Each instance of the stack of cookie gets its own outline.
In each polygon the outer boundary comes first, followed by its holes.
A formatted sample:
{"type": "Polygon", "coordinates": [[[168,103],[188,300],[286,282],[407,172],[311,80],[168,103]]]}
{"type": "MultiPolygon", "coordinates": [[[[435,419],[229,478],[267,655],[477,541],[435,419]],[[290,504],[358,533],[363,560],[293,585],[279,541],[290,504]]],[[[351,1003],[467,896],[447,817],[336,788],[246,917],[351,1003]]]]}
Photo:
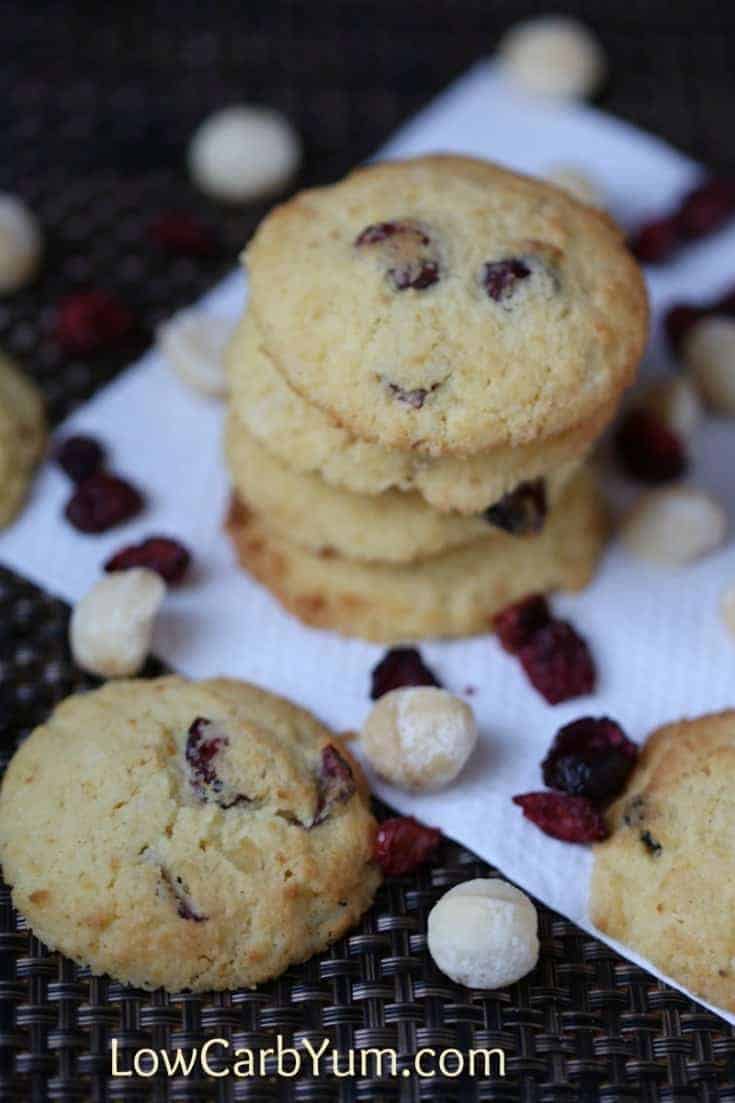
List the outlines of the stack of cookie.
{"type": "Polygon", "coordinates": [[[529,592],[580,588],[590,579],[604,543],[604,511],[584,458],[612,417],[637,367],[647,335],[647,301],[642,277],[612,222],[549,185],[473,159],[435,156],[362,168],[334,186],[303,192],[265,218],[247,251],[251,301],[227,355],[231,387],[225,448],[235,491],[228,526],[242,565],[272,590],[286,608],[308,623],[385,642],[487,631],[493,612],[529,592]]]}

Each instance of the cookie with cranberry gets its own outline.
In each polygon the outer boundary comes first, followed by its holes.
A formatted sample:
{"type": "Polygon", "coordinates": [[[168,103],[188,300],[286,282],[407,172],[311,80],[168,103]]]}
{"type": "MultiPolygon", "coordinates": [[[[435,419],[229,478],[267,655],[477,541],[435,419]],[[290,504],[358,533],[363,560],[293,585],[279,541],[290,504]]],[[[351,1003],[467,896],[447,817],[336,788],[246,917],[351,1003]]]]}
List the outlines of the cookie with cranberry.
{"type": "Polygon", "coordinates": [[[612,408],[634,376],[647,336],[647,299],[642,274],[626,248],[620,231],[606,215],[582,204],[546,182],[524,177],[487,162],[454,156],[431,156],[363,167],[335,186],[305,191],[268,214],[246,251],[253,311],[275,363],[298,392],[360,438],[401,450],[418,450],[431,456],[465,456],[496,447],[525,445],[557,437],[612,408]]]}
{"type": "Polygon", "coordinates": [[[578,590],[590,581],[603,549],[607,530],[606,513],[594,480],[583,469],[569,486],[538,535],[523,537],[501,532],[495,538],[448,551],[416,564],[377,564],[310,552],[274,534],[266,519],[241,502],[234,502],[226,525],[240,563],[275,595],[284,608],[308,624],[371,640],[390,643],[433,636],[461,636],[491,631],[491,618],[499,610],[528,593],[559,589],[578,590]]]}
{"type": "Polygon", "coordinates": [[[44,410],[40,392],[27,376],[9,359],[0,354],[0,527],[6,525],[16,516],[26,496],[36,466],[43,452],[46,438],[44,410]]]}
{"type": "Polygon", "coordinates": [[[462,459],[450,456],[433,458],[419,451],[394,451],[355,436],[321,409],[303,399],[277,368],[265,345],[253,312],[247,312],[233,337],[227,353],[231,408],[255,438],[288,466],[303,473],[319,475],[327,484],[361,494],[377,495],[392,489],[418,492],[434,509],[471,515],[480,513],[525,481],[543,478],[551,499],[562,486],[607,422],[611,412],[604,410],[596,417],[543,443],[516,447],[501,447],[462,459]]]}
{"type": "Polygon", "coordinates": [[[665,726],[654,732],[647,741],[625,791],[609,811],[610,839],[596,847],[590,910],[592,920],[600,930],[650,959],[665,973],[702,998],[735,1012],[735,855],[732,844],[735,821],[735,709],[665,726]]]}
{"type": "Polygon", "coordinates": [[[15,904],[42,941],[93,970],[145,988],[206,990],[256,985],[321,950],[351,927],[369,906],[382,876],[372,858],[376,828],[360,771],[334,735],[306,711],[256,687],[230,679],[190,682],[176,676],[153,680],[121,681],[64,701],[18,750],[6,773],[0,796],[0,858],[15,904]]]}

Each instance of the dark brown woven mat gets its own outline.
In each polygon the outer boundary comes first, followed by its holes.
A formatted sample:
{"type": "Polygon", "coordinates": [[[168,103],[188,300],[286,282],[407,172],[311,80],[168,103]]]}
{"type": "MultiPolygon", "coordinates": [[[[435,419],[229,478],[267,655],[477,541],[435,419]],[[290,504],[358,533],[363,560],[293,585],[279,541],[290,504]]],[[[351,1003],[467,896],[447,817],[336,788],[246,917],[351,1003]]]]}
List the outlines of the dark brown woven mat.
{"type": "MultiPolygon", "coordinates": [[[[6,888],[0,891],[0,1102],[175,1101],[488,1100],[531,1103],[667,1101],[671,1103],[735,1103],[735,1036],[726,1024],[541,907],[542,955],[536,972],[508,991],[485,996],[459,988],[438,973],[425,950],[425,915],[444,887],[488,871],[473,855],[447,843],[438,863],[415,876],[388,881],[361,927],[325,954],[258,990],[208,997],[150,995],[95,977],[44,949],[13,913],[6,888]],[[318,1044],[327,1035],[340,1053],[369,1046],[396,1048],[402,1070],[418,1048],[503,1048],[507,1055],[506,1078],[286,1079],[110,1079],[110,1039],[118,1038],[123,1063],[140,1047],[170,1050],[225,1036],[237,1047],[269,1048],[276,1033],[318,1044]]],[[[130,3],[115,9],[82,4],[14,4],[4,27],[0,72],[0,187],[21,192],[42,218],[48,241],[46,264],[35,287],[0,303],[0,344],[21,360],[44,388],[52,418],[58,421],[125,365],[134,346],[95,362],[64,358],[50,335],[54,302],[75,287],[100,286],[118,290],[139,314],[141,348],[156,321],[201,294],[229,267],[264,208],[224,211],[190,191],[182,167],[185,142],[195,122],[212,107],[245,96],[287,109],[304,133],[308,153],[302,182],[331,179],[373,150],[393,127],[492,45],[494,31],[535,7],[477,0],[395,4],[394,0],[296,3],[130,3]],[[158,212],[175,208],[196,212],[216,229],[219,251],[208,260],[170,259],[152,250],[145,229],[158,212]]],[[[596,19],[623,79],[608,90],[606,104],[712,161],[735,164],[731,117],[732,51],[725,48],[734,13],[723,4],[633,3],[620,10],[580,2],[566,6],[596,19]]],[[[0,567],[0,743],[3,767],[17,743],[65,694],[90,684],[71,664],[66,643],[67,607],[0,567]]]]}

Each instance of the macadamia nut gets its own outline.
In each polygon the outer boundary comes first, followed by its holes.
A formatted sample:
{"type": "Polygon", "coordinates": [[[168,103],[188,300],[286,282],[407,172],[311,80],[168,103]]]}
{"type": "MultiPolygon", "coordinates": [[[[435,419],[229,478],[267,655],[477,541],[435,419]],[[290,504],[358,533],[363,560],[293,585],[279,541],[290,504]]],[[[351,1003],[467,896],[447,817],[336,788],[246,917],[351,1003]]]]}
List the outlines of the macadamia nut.
{"type": "Polygon", "coordinates": [[[727,517],[721,506],[709,495],[693,488],[675,487],[648,492],[642,495],[621,525],[620,535],[627,548],[638,557],[662,564],[683,565],[702,557],[718,548],[724,540],[727,528],[727,517]]]}
{"type": "Polygon", "coordinates": [[[595,93],[601,85],[608,69],[605,56],[598,39],[578,20],[563,16],[550,15],[524,21],[514,26],[504,35],[499,46],[499,54],[503,67],[511,79],[529,92],[561,99],[571,99],[588,97],[595,93]]]}
{"type": "Polygon", "coordinates": [[[150,650],[155,617],[165,596],[166,587],[158,573],[146,568],[133,568],[105,576],[75,605],[70,622],[70,645],[75,662],[85,671],[108,678],[123,677],[136,674],[143,665],[150,650]]]}
{"type": "Polygon", "coordinates": [[[190,142],[188,160],[191,176],[201,191],[218,199],[238,203],[269,195],[281,189],[294,174],[301,160],[301,142],[295,130],[283,115],[271,109],[249,105],[234,105],[215,112],[200,124],[190,142]]]}
{"type": "Polygon", "coordinates": [[[700,426],[703,415],[702,405],[695,387],[683,374],[653,382],[641,396],[640,405],[654,414],[673,432],[683,440],[691,440],[700,426]]]}
{"type": "Polygon", "coordinates": [[[453,981],[471,988],[495,989],[512,984],[529,973],[536,966],[539,954],[537,909],[521,890],[497,878],[474,880],[455,886],[440,899],[429,914],[427,933],[429,951],[437,966],[453,981]]]}
{"type": "Polygon", "coordinates": [[[725,590],[722,596],[721,605],[722,618],[727,628],[733,637],[735,637],[735,581],[733,581],[725,590]]]}
{"type": "Polygon", "coordinates": [[[696,322],[684,340],[683,355],[686,366],[693,376],[705,402],[716,412],[735,416],[735,318],[713,316],[696,322]]]}
{"type": "Polygon", "coordinates": [[[227,381],[223,358],[225,349],[233,331],[233,324],[228,320],[191,309],[181,311],[158,327],[156,335],[157,345],[170,366],[185,383],[201,393],[218,398],[225,397],[227,390],[227,381]]]}
{"type": "Polygon", "coordinates": [[[362,745],[369,761],[377,773],[393,784],[410,791],[430,791],[444,787],[454,780],[463,768],[477,741],[477,729],[472,711],[467,704],[445,690],[433,687],[407,687],[391,691],[377,701],[365,722],[362,733],[362,745]]]}
{"type": "Polygon", "coordinates": [[[574,198],[587,205],[601,209],[606,207],[605,197],[596,182],[584,171],[573,166],[560,165],[553,168],[547,175],[547,179],[558,187],[566,191],[574,198]]]}
{"type": "Polygon", "coordinates": [[[39,264],[42,248],[42,236],[39,224],[36,218],[20,199],[10,194],[0,194],[0,294],[9,294],[23,287],[34,276],[39,264]]]}

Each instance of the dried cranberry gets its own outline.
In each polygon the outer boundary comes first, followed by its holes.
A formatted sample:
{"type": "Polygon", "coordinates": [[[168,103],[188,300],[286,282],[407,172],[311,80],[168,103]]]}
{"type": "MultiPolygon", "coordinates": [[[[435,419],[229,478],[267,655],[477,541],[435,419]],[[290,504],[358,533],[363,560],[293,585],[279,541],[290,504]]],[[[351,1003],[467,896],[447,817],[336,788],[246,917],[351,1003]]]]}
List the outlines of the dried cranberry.
{"type": "Polygon", "coordinates": [[[172,211],[159,214],[148,226],[148,236],[153,243],[167,253],[188,257],[204,257],[214,255],[217,250],[217,244],[212,232],[190,213],[179,211],[172,211]]]}
{"type": "Polygon", "coordinates": [[[512,491],[508,492],[496,503],[485,511],[484,516],[488,522],[513,535],[525,535],[539,532],[544,527],[547,511],[547,504],[545,483],[542,479],[522,483],[512,491]]]}
{"type": "Polygon", "coordinates": [[[515,796],[512,801],[522,808],[524,816],[530,820],[546,834],[566,842],[586,843],[601,841],[608,837],[609,832],[601,812],[588,798],[581,796],[571,796],[565,793],[534,792],[515,796]]]}
{"type": "Polygon", "coordinates": [[[343,803],[350,799],[356,790],[356,785],[352,769],[346,760],[333,745],[329,744],[323,748],[320,770],[317,780],[319,794],[317,808],[312,826],[316,826],[327,818],[332,807],[338,803],[343,803]]]}
{"type": "Polygon", "coordinates": [[[495,615],[492,623],[502,647],[511,654],[515,654],[530,641],[535,632],[550,622],[551,616],[547,600],[542,594],[532,594],[511,605],[507,606],[495,615]]]}
{"type": "Polygon", "coordinates": [[[680,477],[687,468],[687,459],[684,447],[678,436],[653,412],[645,409],[633,409],[624,417],[615,435],[615,443],[620,463],[628,475],[642,482],[653,484],[660,484],[680,477]]]}
{"type": "Polygon", "coordinates": [[[518,656],[528,678],[536,690],[552,705],[592,692],[596,682],[596,671],[594,662],[586,642],[568,622],[553,619],[534,633],[529,642],[519,649],[518,656]]]}
{"type": "Polygon", "coordinates": [[[70,354],[90,355],[109,347],[128,334],[134,326],[134,316],[125,303],[116,294],[103,290],[94,290],[70,295],[59,304],[56,322],[56,336],[63,349],[70,354]]]}
{"type": "Polygon", "coordinates": [[[65,516],[75,528],[86,533],[101,533],[130,519],[140,512],[143,507],[143,498],[136,488],[123,479],[104,472],[98,472],[80,482],[65,509],[65,516]]]}
{"type": "Polygon", "coordinates": [[[714,178],[705,182],[690,192],[681,203],[676,218],[679,231],[683,237],[694,239],[710,233],[719,228],[735,214],[735,180],[714,178]]]}
{"type": "Polygon", "coordinates": [[[485,263],[481,272],[480,281],[490,298],[497,302],[504,302],[511,298],[515,291],[517,282],[528,278],[531,274],[531,269],[521,258],[510,257],[497,261],[485,263]]]}
{"type": "Polygon", "coordinates": [[[615,796],[622,790],[635,764],[638,749],[616,722],[608,718],[583,717],[562,727],[557,734],[542,764],[543,781],[549,787],[573,795],[584,796],[594,801],[606,800],[615,796]]]}
{"type": "Polygon", "coordinates": [[[177,915],[186,920],[196,922],[203,922],[208,920],[208,916],[199,913],[194,906],[180,876],[173,876],[165,867],[161,867],[160,873],[161,878],[169,893],[175,900],[177,907],[177,915]]]}
{"type": "Polygon", "coordinates": [[[357,237],[354,244],[359,248],[379,246],[386,263],[386,274],[395,290],[400,291],[410,289],[423,290],[438,282],[440,275],[439,255],[425,227],[420,223],[410,219],[381,222],[368,226],[357,237]]]}
{"type": "Polygon", "coordinates": [[[376,842],[375,857],[386,876],[401,876],[412,872],[427,861],[438,847],[442,837],[439,829],[425,826],[412,817],[395,817],[383,821],[379,826],[376,842]]]}
{"type": "Polygon", "coordinates": [[[630,248],[637,259],[644,263],[658,264],[671,256],[680,243],[679,229],[676,217],[672,215],[653,220],[642,225],[630,241],[630,248]]]}
{"type": "Polygon", "coordinates": [[[730,316],[735,315],[735,287],[733,287],[716,301],[711,308],[713,313],[720,314],[724,314],[730,316]]]}
{"type": "Polygon", "coordinates": [[[185,757],[190,773],[190,785],[201,801],[212,801],[225,810],[241,803],[250,801],[248,797],[236,791],[219,777],[215,765],[215,761],[220,752],[229,745],[229,738],[214,722],[204,717],[197,717],[190,726],[185,747],[185,757]]]}
{"type": "Polygon", "coordinates": [[[63,441],[56,451],[55,458],[58,464],[75,483],[83,481],[99,470],[105,460],[105,453],[101,444],[94,438],[81,435],[70,436],[63,441]]]}
{"type": "Polygon", "coordinates": [[[371,699],[376,700],[392,690],[405,686],[440,686],[441,684],[434,674],[425,664],[419,651],[415,648],[401,647],[390,649],[372,671],[371,699]]]}
{"type": "Polygon", "coordinates": [[[674,304],[667,312],[664,318],[664,325],[668,339],[674,351],[678,351],[687,333],[707,312],[704,308],[687,304],[674,304]]]}
{"type": "Polygon", "coordinates": [[[173,585],[181,581],[190,563],[190,553],[179,541],[165,537],[159,536],[150,538],[137,545],[129,545],[114,554],[104,565],[104,570],[109,573],[136,567],[145,567],[157,572],[166,582],[173,585]]]}
{"type": "Polygon", "coordinates": [[[399,401],[408,405],[417,410],[422,408],[426,399],[430,393],[437,389],[438,383],[428,389],[422,388],[406,389],[397,384],[392,383],[388,383],[388,388],[391,394],[395,396],[399,401]]]}

